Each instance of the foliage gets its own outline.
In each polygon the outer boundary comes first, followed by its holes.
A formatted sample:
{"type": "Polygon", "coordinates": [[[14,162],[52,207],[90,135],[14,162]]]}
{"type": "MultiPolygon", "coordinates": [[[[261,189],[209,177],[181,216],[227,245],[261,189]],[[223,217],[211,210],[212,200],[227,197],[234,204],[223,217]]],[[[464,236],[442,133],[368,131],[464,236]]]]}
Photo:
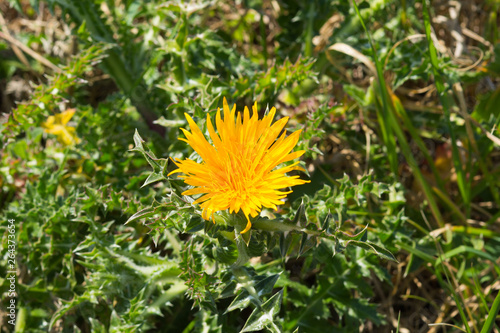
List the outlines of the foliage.
{"type": "MultiPolygon", "coordinates": [[[[384,0],[367,2],[335,1],[120,1],[18,0],[0,2],[5,27],[0,34],[1,115],[0,120],[0,226],[3,250],[9,242],[9,220],[15,220],[17,304],[17,326],[3,323],[1,332],[324,332],[429,331],[431,323],[441,323],[458,331],[490,332],[498,330],[500,251],[499,89],[498,2],[470,3],[384,0]],[[263,210],[248,233],[238,233],[246,222],[243,214],[220,213],[215,222],[203,220],[194,198],[181,194],[190,187],[168,173],[175,169],[171,158],[199,158],[180,138],[186,111],[204,132],[207,113],[212,117],[224,98],[238,105],[251,105],[255,99],[264,109],[276,106],[279,117],[290,116],[288,131],[303,130],[296,150],[306,150],[300,163],[311,183],[295,187],[278,211],[263,210]]],[[[8,251],[0,259],[0,290],[5,296],[10,287],[8,251]]],[[[2,297],[2,307],[7,307],[9,297],[2,297]]]]}

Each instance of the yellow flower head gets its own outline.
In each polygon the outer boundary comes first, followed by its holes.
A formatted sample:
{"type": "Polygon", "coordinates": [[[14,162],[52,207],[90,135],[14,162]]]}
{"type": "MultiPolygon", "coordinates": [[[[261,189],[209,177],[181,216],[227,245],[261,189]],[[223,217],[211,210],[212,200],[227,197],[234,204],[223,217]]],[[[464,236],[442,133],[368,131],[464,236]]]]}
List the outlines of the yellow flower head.
{"type": "Polygon", "coordinates": [[[67,146],[71,145],[80,141],[75,132],[75,128],[67,125],[67,124],[73,116],[76,110],[72,109],[69,109],[65,111],[54,116],[49,116],[46,121],[41,125],[45,128],[45,132],[51,134],[56,135],[59,141],[63,144],[67,146]]]}
{"type": "Polygon", "coordinates": [[[262,120],[258,119],[257,102],[252,106],[252,117],[247,106],[242,113],[236,113],[236,105],[230,110],[225,97],[223,104],[224,119],[221,118],[221,112],[219,107],[216,117],[217,135],[209,115],[207,115],[207,127],[212,143],[208,142],[201,130],[189,115],[185,114],[191,130],[182,129],[186,139],[180,138],[191,146],[203,160],[202,164],[189,159],[173,161],[179,168],[170,173],[183,173],[182,177],[187,184],[195,187],[182,193],[184,195],[205,194],[193,203],[201,205],[203,218],[207,220],[217,211],[229,209],[230,213],[242,211],[248,222],[242,233],[246,232],[252,227],[249,216],[256,217],[263,207],[277,209],[277,205],[283,204],[282,199],[292,191],[285,192],[280,190],[309,182],[298,178],[300,176],[286,176],[287,172],[294,170],[304,170],[296,162],[288,166],[275,169],[279,164],[299,158],[305,151],[290,152],[297,144],[301,129],[286,137],[284,132],[280,135],[289,118],[282,118],[271,125],[276,112],[274,106],[262,120]]]}

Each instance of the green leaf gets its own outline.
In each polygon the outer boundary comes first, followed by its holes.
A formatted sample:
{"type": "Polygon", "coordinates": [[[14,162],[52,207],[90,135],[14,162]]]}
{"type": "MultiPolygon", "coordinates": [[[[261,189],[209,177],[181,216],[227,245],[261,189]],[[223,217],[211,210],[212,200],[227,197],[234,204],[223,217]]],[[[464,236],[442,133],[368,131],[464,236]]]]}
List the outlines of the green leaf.
{"type": "Polygon", "coordinates": [[[167,171],[168,159],[158,159],[154,154],[148,147],[144,147],[143,143],[145,142],[139,134],[136,128],[133,138],[135,145],[134,149],[130,149],[130,151],[136,151],[142,153],[154,171],[149,175],[142,187],[151,184],[151,183],[167,179],[166,175],[167,171]]]}
{"type": "Polygon", "coordinates": [[[305,213],[305,209],[304,202],[302,202],[298,209],[294,218],[292,224],[304,227],[307,225],[307,218],[305,213]]]}
{"type": "Polygon", "coordinates": [[[235,244],[229,240],[223,239],[220,241],[220,245],[215,248],[214,258],[219,262],[225,264],[229,265],[234,263],[238,258],[238,252],[235,244]]]}
{"type": "Polygon", "coordinates": [[[143,187],[150,184],[158,181],[165,180],[167,179],[165,173],[167,169],[168,160],[164,159],[162,163],[160,172],[152,172],[148,177],[142,186],[143,187]]]}
{"type": "Polygon", "coordinates": [[[495,323],[496,317],[500,310],[500,293],[498,293],[490,309],[484,325],[482,329],[481,328],[481,333],[487,333],[491,332],[494,326],[496,326],[495,323]]]}
{"type": "Polygon", "coordinates": [[[282,301],[283,289],[278,292],[259,308],[256,308],[249,317],[243,328],[241,332],[252,332],[261,330],[265,328],[269,329],[272,332],[281,332],[281,330],[275,322],[273,318],[279,313],[282,301]]]}
{"type": "Polygon", "coordinates": [[[125,223],[126,224],[127,224],[136,220],[140,219],[154,215],[156,208],[154,207],[148,207],[146,208],[145,208],[132,215],[125,223]]]}
{"type": "Polygon", "coordinates": [[[380,257],[384,259],[393,261],[397,262],[396,258],[395,258],[391,252],[381,246],[378,245],[371,242],[366,241],[366,242],[352,240],[347,242],[346,245],[353,245],[364,249],[375,254],[380,257]]]}
{"type": "Polygon", "coordinates": [[[280,235],[279,242],[280,248],[280,252],[283,257],[287,257],[288,253],[292,251],[294,247],[293,245],[297,245],[302,239],[302,233],[298,231],[292,231],[290,232],[285,232],[281,234],[280,235]]]}
{"type": "MultiPolygon", "coordinates": [[[[333,233],[333,232],[330,227],[330,224],[333,219],[333,216],[329,211],[327,215],[325,218],[325,219],[322,224],[322,231],[326,231],[328,233],[333,233]]],[[[335,221],[334,222],[335,224],[335,221]]]]}
{"type": "MultiPolygon", "coordinates": [[[[274,286],[279,277],[279,274],[275,274],[270,276],[257,276],[254,280],[254,286],[257,296],[265,295],[271,293],[274,286]]],[[[237,296],[229,306],[225,312],[230,312],[237,309],[243,309],[247,307],[252,302],[257,305],[260,305],[261,301],[257,299],[257,300],[245,290],[237,296]]]]}
{"type": "Polygon", "coordinates": [[[354,235],[350,235],[341,231],[337,231],[335,234],[336,237],[342,240],[351,241],[363,241],[364,238],[366,241],[366,233],[368,226],[367,224],[360,232],[354,235]]]}
{"type": "Polygon", "coordinates": [[[187,39],[188,31],[187,18],[186,14],[182,14],[182,18],[180,24],[180,26],[178,30],[178,34],[176,38],[175,39],[180,49],[183,49],[187,39]]]}
{"type": "Polygon", "coordinates": [[[363,107],[365,107],[369,105],[368,95],[365,89],[359,88],[358,86],[354,85],[344,85],[343,88],[345,92],[355,100],[357,104],[363,107]]]}
{"type": "Polygon", "coordinates": [[[500,108],[497,106],[500,105],[500,88],[497,88],[494,92],[489,92],[481,97],[472,116],[479,120],[483,120],[488,121],[491,116],[498,119],[500,112],[500,108]]]}
{"type": "Polygon", "coordinates": [[[133,138],[135,145],[134,149],[130,149],[130,151],[136,151],[140,152],[144,155],[148,162],[151,166],[156,171],[160,169],[160,165],[156,162],[157,159],[155,155],[151,152],[149,148],[145,148],[143,144],[145,142],[140,135],[136,128],[133,138]]]}
{"type": "MultiPolygon", "coordinates": [[[[301,241],[300,242],[300,246],[298,256],[302,255],[310,249],[318,245],[318,238],[306,232],[303,232],[301,241]]],[[[310,230],[316,232],[318,231],[317,228],[316,224],[312,223],[309,223],[305,229],[310,230]]]]}
{"type": "Polygon", "coordinates": [[[15,143],[16,144],[11,145],[11,148],[14,155],[24,160],[28,160],[29,159],[28,154],[29,148],[28,150],[28,145],[26,141],[27,140],[20,140],[15,143]]]}
{"type": "Polygon", "coordinates": [[[192,216],[188,223],[187,224],[185,230],[185,232],[190,233],[194,233],[203,229],[204,229],[205,225],[205,221],[199,216],[192,216]]]}
{"type": "Polygon", "coordinates": [[[161,117],[153,122],[155,124],[157,124],[164,127],[171,128],[176,128],[182,126],[186,124],[186,121],[184,120],[177,120],[165,119],[162,115],[161,117]]]}
{"type": "Polygon", "coordinates": [[[166,225],[163,219],[162,218],[158,218],[149,223],[146,223],[146,225],[149,229],[148,233],[152,239],[156,247],[157,245],[158,247],[158,243],[161,236],[165,233],[166,225]]]}

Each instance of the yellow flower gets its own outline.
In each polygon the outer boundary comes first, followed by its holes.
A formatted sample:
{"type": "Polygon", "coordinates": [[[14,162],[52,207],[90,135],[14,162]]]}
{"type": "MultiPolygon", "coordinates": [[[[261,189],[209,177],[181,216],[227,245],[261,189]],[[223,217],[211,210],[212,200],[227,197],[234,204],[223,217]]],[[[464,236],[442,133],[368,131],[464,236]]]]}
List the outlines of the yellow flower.
{"type": "Polygon", "coordinates": [[[68,110],[58,114],[54,116],[49,116],[46,121],[41,126],[45,128],[45,132],[47,133],[56,135],[59,141],[63,144],[67,146],[80,142],[80,139],[76,136],[75,129],[76,128],[66,125],[73,116],[76,110],[73,109],[68,109],[68,110]]]}
{"type": "Polygon", "coordinates": [[[201,130],[189,115],[185,114],[192,132],[182,129],[186,139],[180,138],[191,146],[202,159],[202,164],[189,159],[174,161],[178,168],[169,174],[183,173],[182,177],[187,184],[195,187],[182,193],[184,195],[204,194],[193,203],[201,205],[203,219],[208,220],[215,212],[228,209],[230,213],[242,211],[247,219],[247,226],[241,233],[247,232],[251,227],[250,217],[256,217],[263,207],[275,209],[284,202],[280,200],[293,191],[279,191],[289,187],[310,182],[295,176],[286,176],[287,172],[294,170],[304,170],[296,162],[288,166],[275,169],[279,164],[299,158],[305,151],[290,152],[297,144],[301,130],[296,131],[287,137],[285,131],[280,135],[289,118],[282,118],[271,125],[276,112],[274,106],[262,120],[258,119],[257,103],[253,104],[251,118],[248,107],[236,115],[236,105],[230,110],[225,97],[223,103],[224,120],[221,117],[220,107],[216,116],[217,135],[209,115],[207,115],[207,127],[212,143],[208,142],[201,130]]]}

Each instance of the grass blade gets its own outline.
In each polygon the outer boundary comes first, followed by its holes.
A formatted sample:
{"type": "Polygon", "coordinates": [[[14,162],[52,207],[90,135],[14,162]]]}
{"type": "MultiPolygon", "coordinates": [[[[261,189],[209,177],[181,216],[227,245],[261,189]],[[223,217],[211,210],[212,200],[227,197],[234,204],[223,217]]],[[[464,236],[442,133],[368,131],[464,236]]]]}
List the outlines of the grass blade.
{"type": "Polygon", "coordinates": [[[431,29],[430,16],[427,4],[427,0],[422,0],[423,8],[423,13],[425,30],[429,47],[430,60],[432,65],[436,88],[445,114],[445,119],[450,135],[452,147],[452,157],[457,176],[457,183],[467,211],[467,216],[470,216],[470,204],[471,200],[470,195],[470,184],[467,182],[460,157],[457,144],[456,135],[450,119],[451,109],[450,97],[448,95],[444,81],[441,75],[437,52],[431,37],[431,29]]]}
{"type": "Polygon", "coordinates": [[[397,138],[402,152],[405,157],[417,180],[421,185],[431,210],[436,221],[440,227],[444,227],[444,222],[433,194],[431,188],[423,176],[417,162],[414,157],[401,127],[394,114],[395,105],[389,102],[389,92],[383,74],[382,65],[378,58],[376,49],[369,32],[366,26],[355,1],[353,1],[353,5],[363,27],[367,35],[374,54],[374,58],[382,103],[382,112],[377,112],[377,116],[380,124],[385,144],[387,145],[389,160],[393,171],[397,176],[397,157],[395,149],[396,148],[393,131],[397,138]],[[396,163],[395,167],[392,163],[396,163]]]}
{"type": "Polygon", "coordinates": [[[481,330],[481,333],[487,333],[491,332],[492,329],[495,324],[495,320],[498,313],[500,309],[500,293],[498,293],[489,312],[485,323],[481,330]]]}

